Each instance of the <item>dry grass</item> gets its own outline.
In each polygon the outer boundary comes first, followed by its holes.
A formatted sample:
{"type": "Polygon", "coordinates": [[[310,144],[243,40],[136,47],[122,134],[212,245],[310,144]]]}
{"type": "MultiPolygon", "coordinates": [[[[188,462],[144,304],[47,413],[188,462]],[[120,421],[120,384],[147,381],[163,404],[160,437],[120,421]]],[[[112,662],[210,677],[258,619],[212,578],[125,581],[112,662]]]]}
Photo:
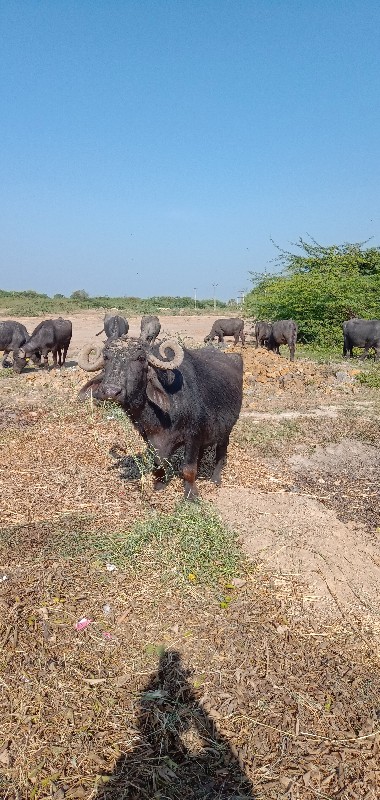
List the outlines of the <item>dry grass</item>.
{"type": "MultiPolygon", "coordinates": [[[[135,432],[118,412],[76,403],[75,394],[83,376],[73,370],[11,377],[2,380],[0,423],[5,433],[0,443],[3,482],[2,505],[3,532],[0,547],[0,797],[5,800],[132,798],[212,798],[253,797],[266,799],[362,798],[373,800],[379,796],[380,682],[371,640],[343,625],[321,626],[302,609],[303,588],[293,579],[277,581],[258,567],[252,573],[239,558],[234,539],[207,505],[183,510],[180,480],[175,476],[163,494],[153,494],[150,477],[134,456],[143,446],[135,432]],[[125,459],[137,465],[138,479],[125,479],[125,459]],[[75,623],[84,616],[93,621],[83,632],[75,631],[75,623]],[[119,568],[111,573],[106,568],[109,559],[119,568]],[[122,448],[122,460],[109,456],[122,448]]],[[[225,482],[230,485],[254,485],[269,492],[287,487],[288,476],[236,437],[231,445],[225,482]]],[[[215,490],[205,477],[200,483],[203,499],[211,501],[215,490]]]]}

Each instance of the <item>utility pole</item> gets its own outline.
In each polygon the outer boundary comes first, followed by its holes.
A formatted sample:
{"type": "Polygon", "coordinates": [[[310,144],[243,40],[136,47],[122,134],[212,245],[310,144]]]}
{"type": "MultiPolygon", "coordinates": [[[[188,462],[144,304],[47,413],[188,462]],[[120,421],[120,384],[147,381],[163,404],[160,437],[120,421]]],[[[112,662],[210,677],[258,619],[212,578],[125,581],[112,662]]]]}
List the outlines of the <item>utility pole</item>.
{"type": "Polygon", "coordinates": [[[197,287],[194,287],[194,309],[198,308],[197,307],[197,287]]]}
{"type": "Polygon", "coordinates": [[[214,309],[214,313],[216,310],[216,288],[218,287],[218,283],[212,283],[213,289],[213,293],[214,309]]]}

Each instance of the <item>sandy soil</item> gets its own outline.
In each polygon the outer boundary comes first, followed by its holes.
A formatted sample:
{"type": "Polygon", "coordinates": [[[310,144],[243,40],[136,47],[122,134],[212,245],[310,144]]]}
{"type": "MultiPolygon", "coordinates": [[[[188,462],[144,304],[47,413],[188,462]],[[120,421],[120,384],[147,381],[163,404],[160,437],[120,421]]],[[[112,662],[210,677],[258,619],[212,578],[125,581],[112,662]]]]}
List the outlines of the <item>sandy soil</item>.
{"type": "Polygon", "coordinates": [[[295,578],[305,583],[303,602],[305,608],[313,610],[321,617],[349,614],[365,619],[380,632],[380,606],[378,588],[380,580],[380,550],[377,542],[373,542],[360,525],[342,523],[333,511],[326,508],[314,498],[290,492],[268,494],[250,489],[231,489],[222,487],[216,498],[216,503],[226,521],[236,530],[240,532],[242,546],[247,555],[256,562],[261,562],[284,579],[295,578]]]}
{"type": "MultiPolygon", "coordinates": [[[[104,313],[91,311],[69,316],[73,325],[73,336],[68,355],[68,360],[75,357],[80,349],[86,344],[92,342],[99,344],[104,337],[95,335],[102,329],[104,313]]],[[[196,341],[201,342],[211,329],[215,316],[179,316],[161,316],[162,333],[170,335],[178,334],[182,337],[190,337],[196,341]]],[[[50,319],[51,315],[44,317],[21,317],[17,320],[25,325],[30,333],[42,319],[50,319]]],[[[140,326],[141,316],[127,318],[130,326],[129,332],[130,336],[138,336],[140,332],[140,326]]]]}

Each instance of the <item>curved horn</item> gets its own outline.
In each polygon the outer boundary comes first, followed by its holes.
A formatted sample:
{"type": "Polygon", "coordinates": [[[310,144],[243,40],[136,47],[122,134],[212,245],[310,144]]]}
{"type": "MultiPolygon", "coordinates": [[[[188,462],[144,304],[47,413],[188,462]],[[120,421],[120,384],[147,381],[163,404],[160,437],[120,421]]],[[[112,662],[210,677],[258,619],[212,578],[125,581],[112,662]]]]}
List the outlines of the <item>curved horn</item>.
{"type": "Polygon", "coordinates": [[[80,353],[77,358],[77,362],[80,368],[86,371],[90,372],[94,372],[100,370],[104,365],[103,353],[103,349],[90,344],[85,346],[80,353]],[[95,356],[94,360],[90,362],[89,358],[89,354],[95,350],[95,356]]]}
{"type": "Polygon", "coordinates": [[[174,357],[170,360],[162,361],[149,352],[147,355],[147,359],[150,364],[161,369],[177,369],[181,363],[184,357],[184,350],[175,339],[168,339],[160,344],[159,349],[160,356],[166,357],[166,350],[169,348],[174,351],[174,357]]]}

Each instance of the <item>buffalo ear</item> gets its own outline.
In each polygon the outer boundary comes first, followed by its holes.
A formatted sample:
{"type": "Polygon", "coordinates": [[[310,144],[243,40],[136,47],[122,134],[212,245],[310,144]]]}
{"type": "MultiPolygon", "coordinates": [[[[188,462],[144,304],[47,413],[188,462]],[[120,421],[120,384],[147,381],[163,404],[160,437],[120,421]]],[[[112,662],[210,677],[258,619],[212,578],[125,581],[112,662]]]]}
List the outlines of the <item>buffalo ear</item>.
{"type": "Polygon", "coordinates": [[[146,391],[148,399],[162,410],[163,412],[168,413],[170,409],[170,403],[169,398],[164,388],[160,382],[154,369],[150,366],[148,366],[147,384],[146,391]]]}
{"type": "Polygon", "coordinates": [[[18,351],[18,356],[23,359],[26,356],[25,351],[21,346],[18,351]]]}

